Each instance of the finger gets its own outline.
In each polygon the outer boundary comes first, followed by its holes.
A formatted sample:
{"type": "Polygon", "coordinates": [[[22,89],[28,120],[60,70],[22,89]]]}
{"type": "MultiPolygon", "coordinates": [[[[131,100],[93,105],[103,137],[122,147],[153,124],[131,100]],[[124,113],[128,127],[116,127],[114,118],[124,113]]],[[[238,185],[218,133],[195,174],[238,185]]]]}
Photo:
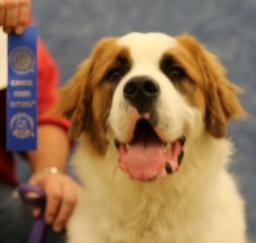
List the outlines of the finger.
{"type": "MultiPolygon", "coordinates": [[[[39,217],[41,213],[41,209],[36,207],[33,207],[32,210],[32,214],[35,218],[39,217]]],[[[37,199],[39,196],[37,193],[33,192],[28,192],[26,196],[30,199],[37,199]]]]}
{"type": "Polygon", "coordinates": [[[29,23],[30,15],[30,0],[20,0],[19,10],[17,23],[17,27],[15,29],[15,33],[19,35],[20,34],[21,34],[25,31],[26,27],[29,23]]]}
{"type": "Polygon", "coordinates": [[[70,180],[68,181],[63,186],[63,196],[61,206],[58,213],[56,218],[53,224],[53,229],[55,232],[59,232],[64,228],[78,201],[78,197],[76,187],[74,183],[70,180]]]}
{"type": "Polygon", "coordinates": [[[2,26],[4,22],[5,11],[5,7],[4,0],[0,0],[0,26],[2,26]]]}
{"type": "Polygon", "coordinates": [[[47,199],[46,207],[45,211],[45,215],[44,215],[46,223],[49,224],[51,224],[56,216],[58,210],[61,202],[62,196],[62,189],[60,183],[56,183],[56,182],[52,180],[48,182],[45,187],[45,191],[47,199]]]}
{"type": "Polygon", "coordinates": [[[19,26],[15,28],[15,33],[19,35],[23,33],[25,31],[26,27],[24,26],[19,26]]]}
{"type": "Polygon", "coordinates": [[[27,26],[29,24],[30,14],[30,0],[20,0],[19,7],[19,9],[17,21],[17,25],[23,27],[23,28],[27,26]]]}
{"type": "Polygon", "coordinates": [[[6,0],[5,16],[4,21],[4,26],[6,26],[8,28],[13,28],[17,25],[18,15],[18,2],[15,0],[6,0]]]}

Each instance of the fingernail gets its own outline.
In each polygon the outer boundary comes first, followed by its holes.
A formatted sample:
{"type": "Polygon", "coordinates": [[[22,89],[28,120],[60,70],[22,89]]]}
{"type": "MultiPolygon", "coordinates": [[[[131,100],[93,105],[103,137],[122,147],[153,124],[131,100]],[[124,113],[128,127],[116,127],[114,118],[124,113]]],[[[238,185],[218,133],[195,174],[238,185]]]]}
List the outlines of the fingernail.
{"type": "Polygon", "coordinates": [[[62,228],[61,226],[54,226],[53,230],[57,233],[61,232],[62,228]]]}
{"type": "Polygon", "coordinates": [[[23,33],[25,29],[23,26],[19,26],[15,28],[15,33],[19,35],[23,33]]]}
{"type": "Polygon", "coordinates": [[[53,222],[53,218],[51,217],[47,217],[46,219],[46,223],[49,224],[51,224],[53,222]]]}

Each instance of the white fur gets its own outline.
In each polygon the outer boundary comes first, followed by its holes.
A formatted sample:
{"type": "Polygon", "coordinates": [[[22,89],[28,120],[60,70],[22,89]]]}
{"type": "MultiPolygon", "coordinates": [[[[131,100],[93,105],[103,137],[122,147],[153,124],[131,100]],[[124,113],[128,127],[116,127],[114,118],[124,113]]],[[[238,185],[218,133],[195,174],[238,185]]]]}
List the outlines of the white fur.
{"type": "Polygon", "coordinates": [[[124,142],[128,142],[130,133],[129,130],[131,120],[128,110],[129,104],[123,95],[123,89],[125,85],[131,78],[141,76],[148,76],[157,82],[160,88],[160,96],[156,104],[159,123],[157,131],[161,138],[167,142],[171,142],[179,138],[182,134],[185,125],[192,129],[195,124],[191,124],[192,122],[200,124],[201,120],[196,117],[198,113],[195,109],[188,105],[185,100],[175,88],[171,81],[163,74],[159,67],[159,63],[164,53],[169,50],[178,46],[177,41],[171,37],[161,33],[150,33],[146,34],[138,33],[131,33],[119,39],[118,44],[129,48],[133,62],[132,68],[121,81],[115,91],[109,118],[109,123],[114,132],[117,140],[124,142]],[[151,48],[156,46],[158,48],[151,48]]]}
{"type": "Polygon", "coordinates": [[[245,243],[244,204],[238,193],[232,177],[226,170],[226,164],[232,149],[230,142],[226,140],[217,140],[207,136],[187,145],[183,165],[178,173],[170,176],[165,180],[150,183],[143,183],[130,180],[118,167],[116,148],[111,146],[105,159],[95,159],[86,148],[86,144],[82,144],[74,159],[74,165],[81,179],[85,184],[85,190],[80,203],[73,216],[69,229],[69,239],[71,243],[178,243],[245,243]]]}
{"type": "Polygon", "coordinates": [[[167,78],[159,70],[158,63],[161,56],[166,50],[177,45],[175,39],[162,34],[156,34],[144,35],[136,33],[120,38],[119,45],[125,45],[130,49],[134,62],[133,67],[120,83],[114,93],[109,122],[113,133],[109,134],[109,139],[128,140],[130,135],[125,131],[129,130],[129,112],[128,105],[123,96],[122,91],[125,84],[130,78],[139,75],[148,75],[158,82],[160,89],[160,96],[156,107],[159,118],[159,131],[164,139],[172,141],[181,136],[184,131],[184,127],[188,128],[187,141],[185,148],[185,156],[179,172],[166,178],[150,182],[140,182],[132,180],[118,168],[117,150],[112,142],[108,147],[106,156],[102,157],[93,154],[83,138],[73,160],[74,167],[85,187],[80,203],[76,209],[69,226],[69,243],[246,243],[244,216],[244,204],[237,190],[233,179],[227,170],[227,164],[232,153],[232,144],[226,139],[216,139],[204,132],[202,119],[200,111],[190,106],[167,78]],[[141,50],[141,42],[145,48],[141,50]],[[152,48],[153,44],[158,48],[152,48]]]}

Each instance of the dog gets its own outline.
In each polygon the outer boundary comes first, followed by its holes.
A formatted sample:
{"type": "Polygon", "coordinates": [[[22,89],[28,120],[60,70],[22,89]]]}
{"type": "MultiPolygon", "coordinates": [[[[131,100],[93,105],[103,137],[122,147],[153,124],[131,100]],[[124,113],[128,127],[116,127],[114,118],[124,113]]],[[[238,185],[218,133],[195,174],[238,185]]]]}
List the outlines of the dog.
{"type": "Polygon", "coordinates": [[[186,34],[173,37],[163,33],[130,33],[120,37],[111,37],[100,40],[87,59],[83,62],[74,76],[61,91],[62,97],[58,108],[71,122],[69,133],[71,140],[79,139],[79,145],[72,159],[75,170],[85,188],[80,201],[68,226],[68,242],[75,243],[246,243],[245,204],[239,193],[233,177],[228,171],[227,166],[234,149],[227,135],[227,124],[230,120],[245,117],[246,113],[237,99],[240,89],[226,78],[225,71],[218,58],[194,37],[186,34]]]}

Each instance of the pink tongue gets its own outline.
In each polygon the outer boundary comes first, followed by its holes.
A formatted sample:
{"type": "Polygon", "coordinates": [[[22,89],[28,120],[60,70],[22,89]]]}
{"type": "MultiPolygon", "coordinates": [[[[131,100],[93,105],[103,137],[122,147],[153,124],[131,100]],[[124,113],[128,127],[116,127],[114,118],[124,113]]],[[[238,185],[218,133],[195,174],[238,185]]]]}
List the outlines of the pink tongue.
{"type": "Polygon", "coordinates": [[[148,180],[152,179],[156,177],[163,172],[167,161],[171,161],[171,166],[175,171],[178,166],[177,159],[181,149],[179,142],[172,143],[172,147],[167,150],[163,144],[153,143],[146,144],[142,143],[135,144],[131,145],[127,152],[127,150],[124,145],[120,145],[119,151],[119,155],[120,165],[121,169],[129,174],[133,179],[142,180],[148,180]]]}

